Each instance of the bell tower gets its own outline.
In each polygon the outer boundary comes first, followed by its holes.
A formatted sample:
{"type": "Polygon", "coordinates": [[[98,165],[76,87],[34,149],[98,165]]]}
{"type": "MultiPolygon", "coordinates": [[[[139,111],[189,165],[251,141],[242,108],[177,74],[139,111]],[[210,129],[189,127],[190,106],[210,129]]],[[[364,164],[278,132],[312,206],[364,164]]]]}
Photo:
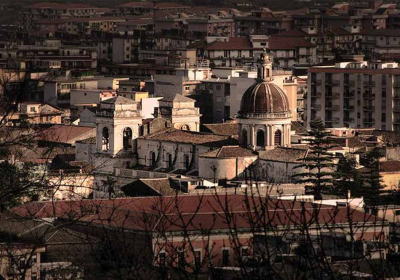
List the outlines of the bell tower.
{"type": "Polygon", "coordinates": [[[135,140],[139,134],[139,128],[142,122],[141,112],[139,103],[123,97],[119,96],[101,102],[99,108],[96,113],[96,154],[100,157],[109,159],[107,165],[111,168],[131,165],[133,163],[133,159],[132,155],[135,151],[135,140]]]}
{"type": "Polygon", "coordinates": [[[258,61],[258,70],[257,81],[260,82],[270,82],[273,80],[272,69],[272,63],[270,60],[268,55],[265,50],[264,51],[260,56],[259,60],[258,61]]]}

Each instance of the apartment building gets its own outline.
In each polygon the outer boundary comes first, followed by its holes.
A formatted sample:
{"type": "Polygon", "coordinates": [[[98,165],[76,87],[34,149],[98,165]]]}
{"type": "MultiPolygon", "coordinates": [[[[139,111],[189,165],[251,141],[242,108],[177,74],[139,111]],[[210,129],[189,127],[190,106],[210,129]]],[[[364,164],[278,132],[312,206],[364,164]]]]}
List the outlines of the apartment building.
{"type": "Polygon", "coordinates": [[[376,128],[374,129],[400,131],[400,70],[397,63],[354,61],[355,62],[338,63],[333,67],[318,67],[310,68],[308,76],[307,113],[307,126],[309,127],[310,121],[318,118],[322,119],[327,127],[376,128]]]}

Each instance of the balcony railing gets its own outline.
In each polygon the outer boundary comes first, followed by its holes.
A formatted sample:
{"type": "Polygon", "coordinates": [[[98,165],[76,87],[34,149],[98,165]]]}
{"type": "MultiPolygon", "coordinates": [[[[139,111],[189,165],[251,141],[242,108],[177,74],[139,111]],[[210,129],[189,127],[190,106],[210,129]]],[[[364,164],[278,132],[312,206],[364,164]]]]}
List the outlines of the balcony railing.
{"type": "Polygon", "coordinates": [[[375,120],[374,119],[370,119],[366,118],[368,119],[363,119],[363,123],[374,124],[375,122],[375,120]]]}
{"type": "Polygon", "coordinates": [[[333,80],[332,82],[332,86],[340,86],[340,81],[338,80],[333,80]]]}
{"type": "Polygon", "coordinates": [[[373,111],[371,112],[375,111],[375,107],[373,106],[365,106],[363,107],[364,111],[373,111]]]}
{"type": "Polygon", "coordinates": [[[344,93],[344,98],[354,98],[355,96],[356,95],[352,92],[348,92],[350,93],[344,93]]]}
{"type": "Polygon", "coordinates": [[[393,106],[393,112],[399,113],[400,111],[400,107],[395,106],[394,108],[393,106]]]}
{"type": "Polygon", "coordinates": [[[317,98],[321,97],[321,93],[319,92],[313,92],[315,93],[311,93],[311,97],[317,98]]]}
{"type": "Polygon", "coordinates": [[[346,122],[354,122],[354,118],[344,118],[343,121],[346,122]]]}
{"type": "Polygon", "coordinates": [[[318,110],[322,109],[321,108],[321,105],[319,104],[312,104],[311,107],[311,109],[318,110]]]}
{"type": "Polygon", "coordinates": [[[345,79],[344,84],[344,86],[348,86],[353,87],[355,86],[355,81],[346,81],[345,79]]]}
{"type": "Polygon", "coordinates": [[[348,106],[344,106],[344,110],[350,110],[348,111],[353,110],[354,110],[354,106],[350,105],[348,106]]]}
{"type": "Polygon", "coordinates": [[[327,110],[338,111],[340,108],[340,106],[338,105],[326,105],[325,108],[327,110]]]}
{"type": "Polygon", "coordinates": [[[374,99],[375,98],[375,94],[368,94],[364,93],[363,98],[366,99],[374,99]]]}
{"type": "Polygon", "coordinates": [[[364,81],[364,86],[367,87],[374,87],[375,86],[375,82],[373,81],[364,81]]]}

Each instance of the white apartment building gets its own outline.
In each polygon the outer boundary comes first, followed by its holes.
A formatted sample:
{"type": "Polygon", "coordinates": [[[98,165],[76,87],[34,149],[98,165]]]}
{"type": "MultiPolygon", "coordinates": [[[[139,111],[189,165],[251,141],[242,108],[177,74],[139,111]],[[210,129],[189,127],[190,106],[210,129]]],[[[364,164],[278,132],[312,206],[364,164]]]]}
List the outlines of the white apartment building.
{"type": "Polygon", "coordinates": [[[307,113],[307,128],[309,125],[310,121],[318,118],[322,119],[327,127],[375,128],[382,130],[389,130],[400,131],[400,70],[397,63],[371,62],[353,62],[347,63],[336,64],[335,67],[318,67],[310,68],[308,76],[307,113]]]}

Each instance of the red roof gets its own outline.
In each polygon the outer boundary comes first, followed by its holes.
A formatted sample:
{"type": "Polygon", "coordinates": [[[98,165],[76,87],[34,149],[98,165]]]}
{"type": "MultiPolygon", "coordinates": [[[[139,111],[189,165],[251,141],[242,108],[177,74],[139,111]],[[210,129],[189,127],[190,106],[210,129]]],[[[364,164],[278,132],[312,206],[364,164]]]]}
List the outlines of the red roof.
{"type": "Polygon", "coordinates": [[[82,140],[95,135],[95,128],[91,127],[82,126],[66,125],[55,125],[51,127],[42,130],[38,133],[37,140],[47,141],[51,142],[64,143],[74,144],[74,142],[78,140],[82,140]]]}
{"type": "Polygon", "coordinates": [[[87,4],[83,4],[75,3],[65,4],[50,2],[43,2],[41,3],[37,3],[30,6],[28,7],[31,9],[57,9],[61,10],[76,9],[84,9],[95,8],[87,4]]]}
{"type": "Polygon", "coordinates": [[[164,2],[160,3],[157,3],[156,7],[159,8],[163,9],[174,8],[180,8],[178,9],[185,8],[190,8],[187,6],[185,6],[178,3],[172,2],[164,2]]]}
{"type": "Polygon", "coordinates": [[[248,197],[244,195],[228,194],[213,195],[192,195],[153,197],[144,197],[96,200],[63,201],[47,202],[33,202],[13,209],[14,213],[26,217],[47,218],[52,217],[65,218],[133,230],[147,231],[156,230],[155,226],[167,231],[181,231],[184,226],[187,230],[212,229],[228,229],[233,226],[238,229],[249,229],[259,223],[261,214],[263,223],[273,226],[299,225],[306,223],[315,223],[315,219],[323,226],[346,224],[351,217],[353,223],[361,223],[382,221],[382,219],[360,211],[353,210],[348,214],[347,209],[324,205],[317,205],[295,201],[275,200],[264,197],[248,197]],[[226,217],[226,210],[232,215],[230,225],[226,217]]]}
{"type": "Polygon", "coordinates": [[[205,47],[206,50],[247,50],[252,49],[252,47],[251,43],[247,37],[231,37],[230,36],[229,41],[225,42],[216,41],[212,43],[205,47]]]}
{"type": "Polygon", "coordinates": [[[295,49],[299,47],[316,47],[315,45],[308,41],[302,38],[294,37],[279,37],[275,36],[268,39],[268,49],[273,50],[291,49],[295,49]]]}
{"type": "Polygon", "coordinates": [[[128,2],[117,6],[117,8],[136,8],[141,7],[152,8],[153,6],[153,4],[149,2],[128,2]]]}

